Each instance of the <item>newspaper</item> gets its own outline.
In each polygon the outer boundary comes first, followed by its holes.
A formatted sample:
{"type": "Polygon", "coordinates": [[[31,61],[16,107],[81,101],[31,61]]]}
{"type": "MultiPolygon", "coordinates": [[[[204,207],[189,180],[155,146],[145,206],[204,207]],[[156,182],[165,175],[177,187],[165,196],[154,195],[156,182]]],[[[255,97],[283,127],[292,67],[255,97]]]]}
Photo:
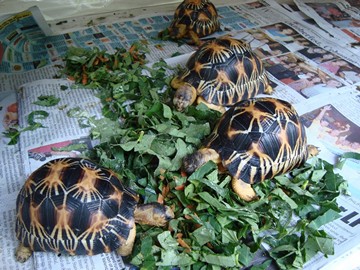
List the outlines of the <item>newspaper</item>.
{"type": "MultiPolygon", "coordinates": [[[[21,127],[27,126],[27,116],[34,111],[46,111],[49,116],[45,119],[40,120],[44,128],[21,133],[18,145],[7,145],[9,139],[3,136],[0,141],[1,149],[0,194],[2,202],[0,208],[3,218],[0,231],[1,241],[0,247],[1,269],[85,269],[120,269],[125,267],[120,257],[112,253],[90,257],[82,256],[71,257],[65,256],[59,257],[54,254],[38,252],[24,264],[15,263],[13,252],[18,244],[14,234],[15,200],[18,192],[27,176],[34,170],[50,159],[62,156],[79,156],[97,143],[89,139],[89,127],[81,128],[76,118],[70,118],[67,112],[74,108],[80,112],[97,118],[101,118],[101,104],[89,89],[70,90],[70,82],[64,79],[54,79],[62,62],[61,55],[72,45],[87,48],[97,47],[112,52],[118,47],[127,47],[134,41],[147,40],[150,51],[146,56],[150,62],[165,58],[170,65],[182,65],[196,48],[188,45],[181,45],[171,42],[162,42],[153,38],[155,33],[167,26],[173,14],[158,15],[151,17],[137,17],[127,20],[83,28],[73,32],[56,35],[38,34],[45,25],[36,25],[41,21],[31,18],[39,15],[31,10],[25,17],[18,16],[16,21],[8,17],[4,19],[8,24],[0,24],[5,29],[15,29],[11,24],[27,25],[26,21],[30,21],[36,33],[21,33],[21,28],[17,28],[16,33],[30,43],[32,36],[40,37],[47,50],[42,51],[43,65],[36,65],[38,55],[32,51],[25,51],[26,45],[17,48],[29,54],[22,54],[17,63],[6,55],[8,48],[14,48],[12,42],[2,45],[4,49],[0,54],[0,78],[1,134],[19,121],[21,127]],[[37,97],[45,94],[60,97],[60,102],[56,107],[43,108],[33,104],[37,97]],[[181,55],[173,58],[175,53],[181,55]],[[14,108],[18,107],[18,113],[14,108]]],[[[359,153],[360,124],[359,117],[360,97],[357,88],[360,82],[359,61],[360,53],[354,53],[353,48],[343,46],[336,38],[332,38],[321,30],[309,26],[291,18],[291,13],[273,1],[268,0],[218,7],[223,30],[216,35],[228,34],[247,41],[255,52],[263,60],[275,92],[272,96],[290,101],[302,116],[307,126],[307,132],[310,142],[321,149],[320,157],[332,162],[336,161],[342,153],[350,151],[359,153]],[[316,118],[322,111],[323,134],[319,139],[320,118],[316,118]]],[[[360,179],[360,165],[354,160],[348,160],[344,165],[346,169],[341,171],[349,182],[351,197],[341,197],[338,202],[344,211],[341,218],[327,225],[326,230],[335,240],[335,255],[325,258],[320,254],[308,263],[304,269],[329,269],[330,265],[344,262],[348,256],[360,249],[358,245],[360,232],[359,219],[360,187],[356,180],[360,179]]],[[[22,27],[28,31],[28,27],[22,27]]]]}
{"type": "Polygon", "coordinates": [[[332,36],[337,37],[352,47],[352,45],[358,46],[360,41],[360,33],[359,29],[360,23],[360,5],[358,1],[348,0],[335,1],[333,0],[320,0],[315,1],[303,0],[294,0],[300,10],[315,21],[318,25],[332,36]]]}

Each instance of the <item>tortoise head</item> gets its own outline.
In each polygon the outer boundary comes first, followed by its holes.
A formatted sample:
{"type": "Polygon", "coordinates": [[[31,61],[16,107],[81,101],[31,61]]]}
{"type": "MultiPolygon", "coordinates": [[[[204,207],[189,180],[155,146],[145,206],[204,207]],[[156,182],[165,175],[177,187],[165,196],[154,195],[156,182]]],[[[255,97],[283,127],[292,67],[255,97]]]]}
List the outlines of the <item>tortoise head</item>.
{"type": "Polygon", "coordinates": [[[182,161],[182,170],[188,175],[192,174],[197,168],[204,164],[203,159],[201,152],[197,151],[184,157],[182,161]]]}
{"type": "Polygon", "coordinates": [[[136,223],[149,225],[161,227],[166,225],[170,220],[174,218],[174,213],[172,209],[168,206],[166,206],[156,202],[152,202],[154,203],[142,204],[138,205],[134,212],[135,220],[136,223]]]}
{"type": "Polygon", "coordinates": [[[182,163],[182,170],[188,175],[192,173],[198,168],[206,163],[210,160],[219,165],[221,163],[221,159],[218,152],[217,152],[213,149],[205,147],[195,151],[195,152],[184,157],[182,163]]]}
{"type": "Polygon", "coordinates": [[[181,86],[176,90],[173,100],[173,104],[175,105],[177,111],[182,111],[189,106],[195,102],[197,96],[196,89],[188,84],[185,84],[181,86]]]}

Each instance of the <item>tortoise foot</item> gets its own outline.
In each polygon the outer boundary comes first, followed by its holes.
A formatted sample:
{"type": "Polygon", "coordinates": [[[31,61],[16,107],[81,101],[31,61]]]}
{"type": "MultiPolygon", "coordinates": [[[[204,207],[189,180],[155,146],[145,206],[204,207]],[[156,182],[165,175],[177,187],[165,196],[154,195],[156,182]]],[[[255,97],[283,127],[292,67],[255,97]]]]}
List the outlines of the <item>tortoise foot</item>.
{"type": "Polygon", "coordinates": [[[257,199],[257,196],[254,190],[251,186],[251,185],[242,181],[243,180],[233,178],[232,183],[232,187],[235,193],[242,199],[248,202],[257,199]]]}
{"type": "Polygon", "coordinates": [[[28,260],[30,256],[31,256],[33,251],[28,247],[26,247],[22,244],[20,244],[16,250],[15,254],[16,260],[22,263],[23,263],[28,260]]]}
{"type": "Polygon", "coordinates": [[[313,145],[308,145],[307,148],[309,157],[313,157],[318,155],[320,152],[319,148],[313,145]]]}

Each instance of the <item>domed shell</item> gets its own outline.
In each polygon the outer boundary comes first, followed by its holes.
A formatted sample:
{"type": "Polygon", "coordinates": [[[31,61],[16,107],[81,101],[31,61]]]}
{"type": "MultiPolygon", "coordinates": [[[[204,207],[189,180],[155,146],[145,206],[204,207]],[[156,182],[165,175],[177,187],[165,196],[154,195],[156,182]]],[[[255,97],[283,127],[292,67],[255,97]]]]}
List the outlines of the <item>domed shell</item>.
{"type": "Polygon", "coordinates": [[[201,46],[189,59],[183,72],[173,79],[172,84],[175,88],[183,84],[188,84],[192,86],[196,89],[198,96],[200,96],[208,103],[223,106],[229,106],[262,93],[271,93],[272,89],[268,81],[261,59],[252,52],[249,45],[241,41],[228,36],[224,36],[216,39],[208,41],[201,46]]]}
{"type": "Polygon", "coordinates": [[[225,167],[234,178],[239,179],[248,184],[253,184],[286,172],[294,168],[302,165],[308,157],[307,146],[307,141],[304,127],[301,122],[297,113],[290,103],[274,98],[254,98],[242,102],[231,108],[224,114],[206,143],[205,146],[213,149],[219,154],[225,167]]]}
{"type": "Polygon", "coordinates": [[[203,37],[212,34],[220,29],[220,23],[218,19],[218,15],[217,11],[215,7],[210,1],[206,0],[185,0],[176,8],[172,22],[168,29],[170,36],[176,39],[185,38],[192,38],[192,31],[197,37],[203,37]]]}
{"type": "Polygon", "coordinates": [[[94,255],[100,253],[113,251],[123,244],[127,240],[130,231],[134,226],[134,210],[138,202],[138,198],[135,192],[123,186],[118,177],[111,171],[101,167],[88,160],[79,158],[64,158],[50,161],[34,171],[26,181],[17,198],[16,205],[17,212],[16,221],[16,235],[20,242],[36,251],[52,251],[58,253],[67,253],[71,255],[94,255]]]}

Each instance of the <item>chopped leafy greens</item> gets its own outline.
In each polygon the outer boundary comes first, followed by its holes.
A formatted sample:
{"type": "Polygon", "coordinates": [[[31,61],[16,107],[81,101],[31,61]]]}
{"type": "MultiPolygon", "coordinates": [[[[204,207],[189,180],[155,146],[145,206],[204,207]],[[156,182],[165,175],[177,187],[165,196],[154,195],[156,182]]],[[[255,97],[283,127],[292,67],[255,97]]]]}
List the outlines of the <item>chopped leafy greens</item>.
{"type": "MultiPolygon", "coordinates": [[[[95,89],[103,104],[103,119],[97,119],[74,111],[68,114],[77,117],[92,128],[91,135],[100,142],[88,156],[95,161],[115,171],[125,183],[140,194],[143,202],[159,201],[171,206],[175,213],[175,217],[166,228],[160,228],[138,225],[135,245],[130,262],[145,269],[170,269],[173,265],[186,269],[238,269],[244,266],[250,266],[255,253],[265,244],[270,248],[269,254],[272,260],[282,269],[301,269],[306,262],[319,252],[326,256],[334,253],[332,240],[320,227],[339,217],[340,210],[335,199],[346,190],[346,181],[338,174],[334,173],[334,166],[318,158],[314,158],[302,167],[294,170],[288,175],[282,175],[254,186],[260,199],[252,202],[243,202],[231,189],[230,176],[219,173],[217,166],[213,162],[208,162],[190,175],[186,176],[181,173],[181,163],[184,156],[198,148],[213,128],[220,115],[203,105],[191,106],[184,112],[175,111],[170,101],[171,95],[169,69],[163,60],[149,67],[144,64],[145,48],[136,43],[127,51],[121,49],[113,55],[97,50],[71,49],[65,58],[66,64],[64,74],[87,87],[95,89]]],[[[252,269],[265,269],[270,263],[269,259],[252,269]]]]}
{"type": "Polygon", "coordinates": [[[42,95],[40,96],[39,96],[37,101],[34,102],[34,104],[42,106],[44,106],[48,107],[57,105],[60,101],[60,98],[58,98],[53,95],[42,95]]]}
{"type": "Polygon", "coordinates": [[[34,121],[37,120],[41,120],[47,118],[49,115],[49,113],[45,111],[40,110],[38,111],[34,111],[29,114],[27,118],[28,126],[25,127],[21,129],[19,128],[12,128],[4,132],[3,133],[5,137],[10,138],[10,140],[7,145],[13,145],[17,144],[20,134],[21,133],[27,131],[32,131],[39,128],[44,128],[44,127],[40,122],[34,121]]]}

